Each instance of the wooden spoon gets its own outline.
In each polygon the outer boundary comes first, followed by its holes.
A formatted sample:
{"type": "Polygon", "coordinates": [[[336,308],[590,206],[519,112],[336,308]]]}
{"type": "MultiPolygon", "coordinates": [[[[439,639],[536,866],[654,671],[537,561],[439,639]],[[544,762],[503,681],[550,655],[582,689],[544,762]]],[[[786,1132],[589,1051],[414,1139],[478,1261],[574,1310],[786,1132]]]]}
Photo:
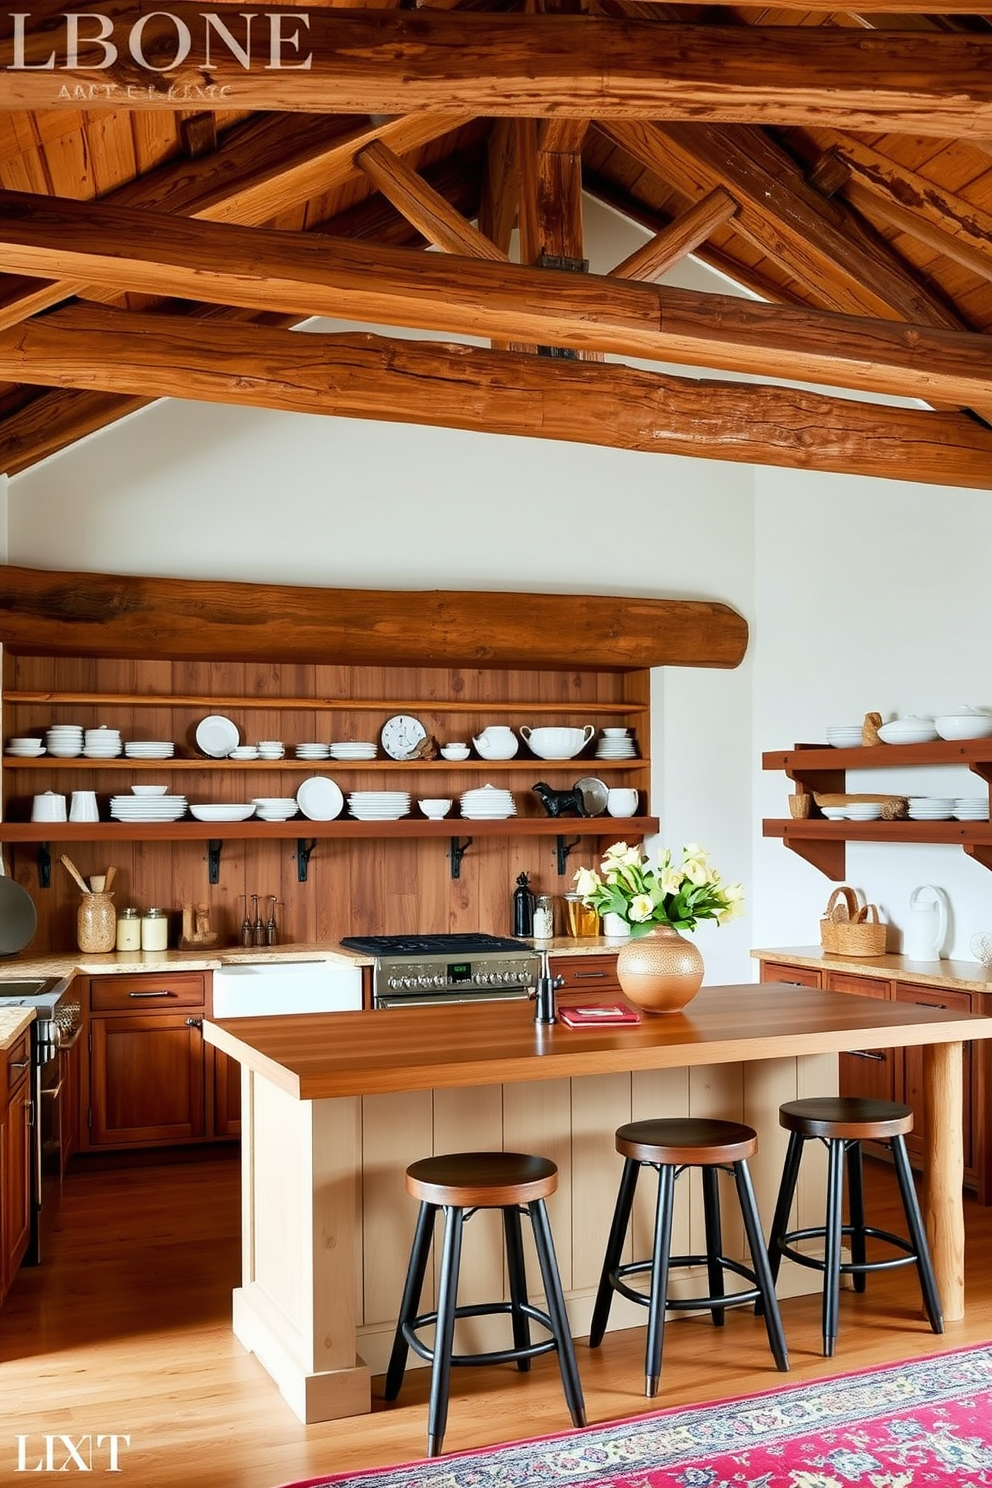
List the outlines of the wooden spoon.
{"type": "Polygon", "coordinates": [[[91,891],[87,883],[71,860],[67,856],[63,854],[60,860],[62,864],[66,869],[84,894],[89,894],[91,891]]]}
{"type": "Polygon", "coordinates": [[[111,865],[106,871],[104,887],[104,892],[110,892],[116,872],[116,865],[111,865]]]}

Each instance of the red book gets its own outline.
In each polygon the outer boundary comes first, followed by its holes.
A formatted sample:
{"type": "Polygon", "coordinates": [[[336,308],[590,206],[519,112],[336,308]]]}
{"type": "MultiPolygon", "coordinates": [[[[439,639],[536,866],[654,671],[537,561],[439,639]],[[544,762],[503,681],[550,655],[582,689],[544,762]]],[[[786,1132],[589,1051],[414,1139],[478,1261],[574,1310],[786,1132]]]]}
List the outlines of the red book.
{"type": "Polygon", "coordinates": [[[622,1004],[559,1005],[558,1018],[569,1027],[590,1027],[602,1025],[627,1024],[636,1024],[640,1022],[639,1014],[622,1004]]]}

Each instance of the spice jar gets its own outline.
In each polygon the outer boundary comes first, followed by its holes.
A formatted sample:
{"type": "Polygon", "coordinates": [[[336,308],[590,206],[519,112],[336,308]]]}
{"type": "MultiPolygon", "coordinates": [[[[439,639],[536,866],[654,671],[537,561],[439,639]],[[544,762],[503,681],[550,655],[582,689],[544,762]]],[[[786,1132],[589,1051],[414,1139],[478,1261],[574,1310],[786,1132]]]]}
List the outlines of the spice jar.
{"type": "Polygon", "coordinates": [[[165,951],[168,946],[168,915],[162,908],[152,907],[145,912],[141,921],[141,950],[146,951],[165,951]]]}
{"type": "Polygon", "coordinates": [[[125,907],[117,918],[116,941],[116,950],[121,951],[135,951],[141,949],[141,917],[138,910],[133,907],[125,907]]]}
{"type": "Polygon", "coordinates": [[[77,942],[80,950],[89,953],[100,953],[114,950],[116,937],[116,917],[112,892],[90,892],[81,899],[77,914],[77,942]]]}
{"type": "Polygon", "coordinates": [[[553,938],[554,924],[553,902],[551,895],[538,895],[536,902],[533,919],[533,937],[538,940],[547,940],[553,938]]]}

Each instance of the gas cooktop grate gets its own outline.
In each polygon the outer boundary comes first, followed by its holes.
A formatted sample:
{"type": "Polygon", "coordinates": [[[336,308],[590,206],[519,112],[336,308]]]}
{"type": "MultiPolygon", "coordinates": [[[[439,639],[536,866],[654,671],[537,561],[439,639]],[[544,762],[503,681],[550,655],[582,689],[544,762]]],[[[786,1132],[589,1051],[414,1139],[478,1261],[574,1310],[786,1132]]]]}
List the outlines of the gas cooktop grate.
{"type": "Polygon", "coordinates": [[[341,945],[358,952],[377,956],[478,955],[494,952],[520,951],[531,952],[531,947],[519,940],[479,933],[343,937],[341,945]]]}

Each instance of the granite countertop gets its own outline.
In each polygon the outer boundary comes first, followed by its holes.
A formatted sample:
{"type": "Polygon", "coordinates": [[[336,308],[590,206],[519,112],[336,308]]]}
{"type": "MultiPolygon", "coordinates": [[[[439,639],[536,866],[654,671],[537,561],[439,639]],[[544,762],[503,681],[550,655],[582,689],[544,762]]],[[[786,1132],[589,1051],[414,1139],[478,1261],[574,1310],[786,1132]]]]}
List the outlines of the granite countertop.
{"type": "Polygon", "coordinates": [[[0,1006],[0,1054],[8,1051],[35,1019],[35,1010],[31,1008],[0,1006]]]}
{"type": "Polygon", "coordinates": [[[819,945],[780,948],[751,949],[752,958],[821,970],[844,971],[855,974],[878,976],[891,975],[923,985],[992,994],[992,967],[976,962],[943,959],[931,962],[914,961],[895,953],[872,957],[853,957],[828,954],[819,945]]]}

